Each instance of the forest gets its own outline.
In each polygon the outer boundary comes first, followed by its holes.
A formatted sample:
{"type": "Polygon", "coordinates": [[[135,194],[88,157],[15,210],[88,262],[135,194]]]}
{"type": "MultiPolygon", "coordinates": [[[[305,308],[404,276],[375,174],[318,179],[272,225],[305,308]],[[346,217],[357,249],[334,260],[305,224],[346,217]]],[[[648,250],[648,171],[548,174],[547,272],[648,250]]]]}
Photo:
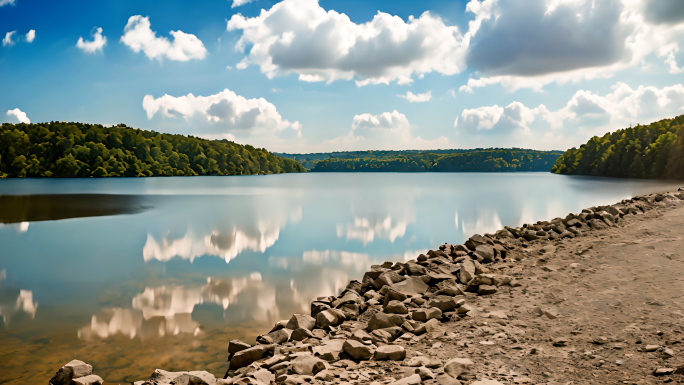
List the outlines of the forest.
{"type": "Polygon", "coordinates": [[[665,119],[646,125],[638,125],[608,133],[600,137],[594,136],[586,143],[577,148],[571,148],[558,158],[551,172],[562,174],[603,176],[629,178],[653,178],[684,179],[684,114],[672,119],[665,119]]]}
{"type": "Polygon", "coordinates": [[[15,124],[3,123],[0,127],[0,178],[15,177],[140,177],[163,176],[231,175],[270,174],[307,171],[297,161],[276,156],[266,150],[225,140],[206,140],[190,136],[166,134],[131,128],[123,124],[109,127],[84,123],[51,122],[34,124],[15,124]]]}
{"type": "Polygon", "coordinates": [[[452,150],[410,151],[375,151],[344,153],[328,153],[332,157],[314,162],[311,171],[316,172],[485,172],[550,171],[561,151],[540,151],[514,148],[504,149],[486,149],[452,150]]]}

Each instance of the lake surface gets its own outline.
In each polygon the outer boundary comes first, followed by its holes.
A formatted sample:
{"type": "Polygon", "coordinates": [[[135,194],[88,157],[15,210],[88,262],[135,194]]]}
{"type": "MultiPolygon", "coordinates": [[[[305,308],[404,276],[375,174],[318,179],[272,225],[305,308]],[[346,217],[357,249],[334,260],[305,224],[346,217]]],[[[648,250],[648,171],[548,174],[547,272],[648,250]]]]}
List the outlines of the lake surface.
{"type": "Polygon", "coordinates": [[[410,259],[445,242],[461,243],[470,235],[566,215],[594,205],[609,204],[638,194],[676,190],[681,183],[562,176],[544,173],[488,174],[309,173],[288,175],[120,179],[0,180],[0,383],[46,383],[54,371],[74,357],[93,364],[97,374],[114,383],[146,379],[154,369],[179,370],[207,369],[219,376],[224,374],[228,340],[238,338],[252,342],[256,335],[267,331],[275,321],[288,318],[293,312],[308,312],[312,298],[338,293],[352,279],[360,279],[371,264],[410,259]]]}

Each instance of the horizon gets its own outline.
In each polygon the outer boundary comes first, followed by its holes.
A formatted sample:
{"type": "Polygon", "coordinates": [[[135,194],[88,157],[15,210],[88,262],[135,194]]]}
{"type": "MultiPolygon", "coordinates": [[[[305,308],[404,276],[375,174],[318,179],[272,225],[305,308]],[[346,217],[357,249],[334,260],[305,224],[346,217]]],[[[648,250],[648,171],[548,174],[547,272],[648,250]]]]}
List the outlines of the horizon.
{"type": "Polygon", "coordinates": [[[7,91],[0,94],[0,122],[74,121],[107,125],[122,121],[139,129],[211,139],[225,139],[279,153],[303,154],[354,151],[423,151],[448,149],[515,148],[558,151],[583,144],[591,137],[638,124],[645,124],[684,113],[683,56],[679,49],[684,37],[684,2],[673,0],[538,0],[522,3],[508,0],[399,2],[288,0],[281,1],[243,0],[191,3],[175,0],[161,5],[150,0],[127,5],[116,1],[59,4],[44,0],[0,0],[0,24],[5,27],[0,57],[0,86],[7,91]]]}

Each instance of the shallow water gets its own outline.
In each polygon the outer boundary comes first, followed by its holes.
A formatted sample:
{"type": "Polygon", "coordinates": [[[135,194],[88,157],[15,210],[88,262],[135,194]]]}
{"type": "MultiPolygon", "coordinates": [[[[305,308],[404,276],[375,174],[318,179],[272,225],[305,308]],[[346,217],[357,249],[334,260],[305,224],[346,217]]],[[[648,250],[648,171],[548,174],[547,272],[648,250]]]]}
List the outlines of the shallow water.
{"type": "Polygon", "coordinates": [[[468,236],[564,215],[595,205],[608,204],[639,194],[677,189],[679,182],[643,181],[561,176],[545,173],[488,174],[475,173],[369,174],[308,174],[264,176],[125,179],[0,180],[0,229],[0,383],[45,383],[56,369],[75,357],[93,364],[98,375],[113,383],[145,379],[156,367],[171,370],[207,369],[218,375],[224,374],[227,342],[234,337],[251,341],[276,321],[309,310],[309,302],[317,296],[336,294],[352,279],[359,279],[371,264],[414,258],[420,253],[445,242],[460,243],[468,236]]]}

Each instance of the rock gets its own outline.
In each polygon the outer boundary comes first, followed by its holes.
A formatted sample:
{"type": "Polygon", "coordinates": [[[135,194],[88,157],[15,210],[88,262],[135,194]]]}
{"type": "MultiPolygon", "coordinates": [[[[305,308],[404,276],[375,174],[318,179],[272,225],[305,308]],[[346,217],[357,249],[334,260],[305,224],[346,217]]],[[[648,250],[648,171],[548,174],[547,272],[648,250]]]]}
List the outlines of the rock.
{"type": "Polygon", "coordinates": [[[372,336],[362,329],[360,329],[355,331],[352,335],[351,339],[353,339],[362,343],[367,344],[367,345],[372,343],[372,336]]]}
{"type": "Polygon", "coordinates": [[[344,342],[343,347],[343,351],[347,354],[354,359],[358,361],[364,360],[368,360],[372,357],[373,353],[373,348],[358,341],[350,339],[344,342]]]}
{"type": "Polygon", "coordinates": [[[354,291],[348,290],[343,293],[343,295],[339,298],[332,302],[332,307],[337,308],[341,307],[342,305],[349,304],[355,304],[357,305],[363,303],[363,297],[354,291]]]}
{"type": "Polygon", "coordinates": [[[316,323],[316,319],[310,315],[302,314],[294,314],[289,321],[286,326],[286,328],[293,330],[300,328],[311,330],[315,327],[316,323]]]}
{"type": "MultiPolygon", "coordinates": [[[[313,354],[326,361],[335,361],[339,360],[339,355],[343,350],[343,346],[345,341],[342,339],[333,339],[322,342],[324,343],[319,346],[313,347],[313,354]]],[[[370,335],[368,340],[370,343],[370,335]]],[[[361,332],[366,333],[361,330],[361,332]]]]}
{"type": "Polygon", "coordinates": [[[414,385],[421,384],[422,380],[419,374],[413,374],[413,375],[403,378],[394,382],[391,383],[394,385],[414,385]]]}
{"type": "Polygon", "coordinates": [[[406,351],[402,346],[396,345],[386,345],[376,348],[374,356],[375,360],[382,360],[401,361],[405,359],[406,355],[406,351]]]}
{"type": "Polygon", "coordinates": [[[256,371],[249,374],[249,376],[265,384],[269,384],[274,381],[275,381],[275,375],[268,370],[266,369],[261,369],[256,371]]]}
{"type": "Polygon", "coordinates": [[[377,290],[381,288],[386,285],[392,285],[392,284],[404,281],[406,278],[393,271],[388,271],[383,273],[376,279],[372,282],[373,287],[377,290]]]}
{"type": "Polygon", "coordinates": [[[660,347],[659,345],[646,345],[642,350],[642,351],[647,352],[652,352],[656,351],[661,348],[660,347]]]}
{"type": "Polygon", "coordinates": [[[461,283],[466,284],[472,280],[475,276],[475,272],[476,268],[472,260],[468,259],[461,263],[459,273],[459,279],[461,283]]]}
{"type": "Polygon", "coordinates": [[[346,290],[352,290],[356,292],[361,295],[363,294],[363,287],[362,283],[356,280],[351,280],[348,284],[346,288],[346,290]]]}
{"type": "Polygon", "coordinates": [[[340,319],[339,315],[331,309],[327,309],[317,314],[316,319],[316,326],[320,328],[325,328],[331,326],[336,326],[342,323],[343,319],[340,319]]]}
{"type": "Polygon", "coordinates": [[[485,379],[477,381],[471,383],[471,385],[505,385],[500,382],[495,380],[489,379],[485,379]]]}
{"type": "Polygon", "coordinates": [[[402,302],[408,298],[406,294],[397,292],[397,291],[391,289],[390,288],[385,295],[384,299],[383,308],[387,306],[389,302],[393,301],[397,301],[402,302]]]}
{"type": "Polygon", "coordinates": [[[458,305],[457,301],[454,297],[439,295],[434,297],[428,301],[428,307],[434,307],[439,309],[443,312],[449,311],[456,308],[458,305]]]}
{"type": "Polygon", "coordinates": [[[416,368],[415,373],[418,374],[423,381],[425,380],[434,379],[435,377],[434,373],[427,368],[423,366],[416,368]]]}
{"type": "Polygon", "coordinates": [[[426,356],[416,356],[409,359],[402,364],[403,366],[414,367],[420,367],[422,366],[430,368],[438,368],[442,366],[440,359],[433,358],[426,356]]]}
{"type": "Polygon", "coordinates": [[[465,246],[469,248],[471,250],[476,250],[478,246],[487,244],[492,241],[490,241],[486,238],[478,234],[476,234],[472,236],[465,242],[465,246]]]}
{"type": "Polygon", "coordinates": [[[425,331],[428,333],[438,332],[440,330],[441,322],[437,319],[434,318],[429,320],[424,324],[425,331]]]}
{"type": "Polygon", "coordinates": [[[49,382],[52,385],[66,385],[71,384],[72,380],[76,378],[86,377],[92,374],[92,366],[82,361],[78,360],[72,360],[61,368],[58,371],[51,379],[49,382]]]}
{"type": "Polygon", "coordinates": [[[177,372],[171,372],[159,369],[156,369],[150,378],[150,382],[162,385],[171,384],[206,385],[213,385],[216,383],[216,379],[212,374],[205,371],[177,372]]]}
{"type": "Polygon", "coordinates": [[[296,373],[302,375],[314,375],[323,370],[326,369],[325,363],[320,359],[311,355],[306,355],[298,357],[291,361],[292,370],[296,373]]]}
{"type": "Polygon", "coordinates": [[[417,276],[412,276],[407,279],[401,282],[393,284],[389,287],[394,291],[408,295],[419,295],[424,293],[428,290],[428,286],[422,278],[417,276]]]}
{"type": "Polygon", "coordinates": [[[522,232],[522,236],[525,240],[530,241],[531,241],[535,240],[539,238],[537,235],[536,231],[530,230],[525,230],[523,231],[522,232]]]}
{"type": "Polygon", "coordinates": [[[474,363],[470,359],[466,358],[454,358],[445,363],[444,368],[444,372],[454,378],[457,378],[466,374],[471,373],[474,368],[474,363]]]}
{"type": "Polygon", "coordinates": [[[231,355],[243,350],[247,349],[251,347],[252,346],[248,344],[238,340],[230,340],[228,346],[228,351],[229,355],[231,355]]]}
{"type": "Polygon", "coordinates": [[[442,317],[442,312],[439,308],[432,307],[431,308],[418,310],[412,313],[412,319],[423,322],[427,321],[431,319],[438,319],[442,317]]]}
{"type": "Polygon", "coordinates": [[[261,362],[261,367],[266,368],[270,368],[282,362],[289,360],[289,357],[282,354],[278,354],[261,362]]]}
{"type": "Polygon", "coordinates": [[[263,344],[281,344],[285,342],[289,341],[291,335],[293,331],[287,328],[283,328],[278,330],[271,332],[265,335],[259,336],[256,339],[258,343],[263,344]]]}
{"type": "Polygon", "coordinates": [[[304,328],[298,328],[293,331],[290,337],[290,340],[295,341],[302,341],[308,338],[314,338],[314,337],[313,333],[309,330],[304,328]]]}
{"type": "Polygon", "coordinates": [[[392,300],[385,306],[384,310],[386,313],[393,314],[408,314],[408,310],[404,304],[403,303],[396,300],[392,300]]]}
{"type": "Polygon", "coordinates": [[[395,326],[399,326],[404,323],[404,318],[398,315],[394,314],[388,314],[380,312],[376,312],[370,319],[367,326],[366,330],[370,332],[377,329],[381,329],[395,326]]]}
{"type": "Polygon", "coordinates": [[[495,260],[495,252],[494,247],[488,244],[484,244],[486,245],[480,245],[476,247],[475,252],[486,260],[490,262],[494,262],[495,260]]]}
{"type": "Polygon", "coordinates": [[[260,359],[269,353],[273,354],[275,347],[272,345],[257,345],[255,346],[238,352],[231,358],[230,363],[230,368],[234,370],[247,366],[256,361],[260,359]]]}
{"type": "Polygon", "coordinates": [[[563,337],[558,337],[554,339],[552,343],[554,347],[555,346],[559,347],[566,346],[569,342],[569,340],[567,338],[563,337]]]}
{"type": "Polygon", "coordinates": [[[493,294],[497,292],[497,288],[495,286],[491,285],[480,285],[478,288],[478,295],[489,295],[493,294]]]}
{"type": "Polygon", "coordinates": [[[461,315],[466,314],[472,310],[472,309],[469,305],[465,304],[461,305],[456,309],[457,314],[461,315]]]}
{"type": "Polygon", "coordinates": [[[661,367],[656,369],[655,369],[653,373],[654,376],[661,376],[670,375],[674,373],[676,369],[672,368],[661,367]]]}
{"type": "Polygon", "coordinates": [[[90,374],[92,375],[89,375],[77,378],[74,378],[72,384],[77,385],[100,385],[103,383],[103,379],[100,377],[96,375],[90,374]]]}
{"type": "Polygon", "coordinates": [[[410,262],[405,265],[405,269],[406,273],[410,276],[419,276],[424,275],[427,273],[427,269],[424,267],[415,263],[410,262]]]}
{"type": "Polygon", "coordinates": [[[321,312],[325,310],[330,309],[330,305],[323,302],[317,301],[315,301],[311,303],[311,316],[313,317],[317,317],[317,315],[321,312]]]}
{"type": "Polygon", "coordinates": [[[674,352],[672,349],[666,348],[664,348],[660,356],[661,359],[668,359],[673,357],[674,356],[674,352]]]}

